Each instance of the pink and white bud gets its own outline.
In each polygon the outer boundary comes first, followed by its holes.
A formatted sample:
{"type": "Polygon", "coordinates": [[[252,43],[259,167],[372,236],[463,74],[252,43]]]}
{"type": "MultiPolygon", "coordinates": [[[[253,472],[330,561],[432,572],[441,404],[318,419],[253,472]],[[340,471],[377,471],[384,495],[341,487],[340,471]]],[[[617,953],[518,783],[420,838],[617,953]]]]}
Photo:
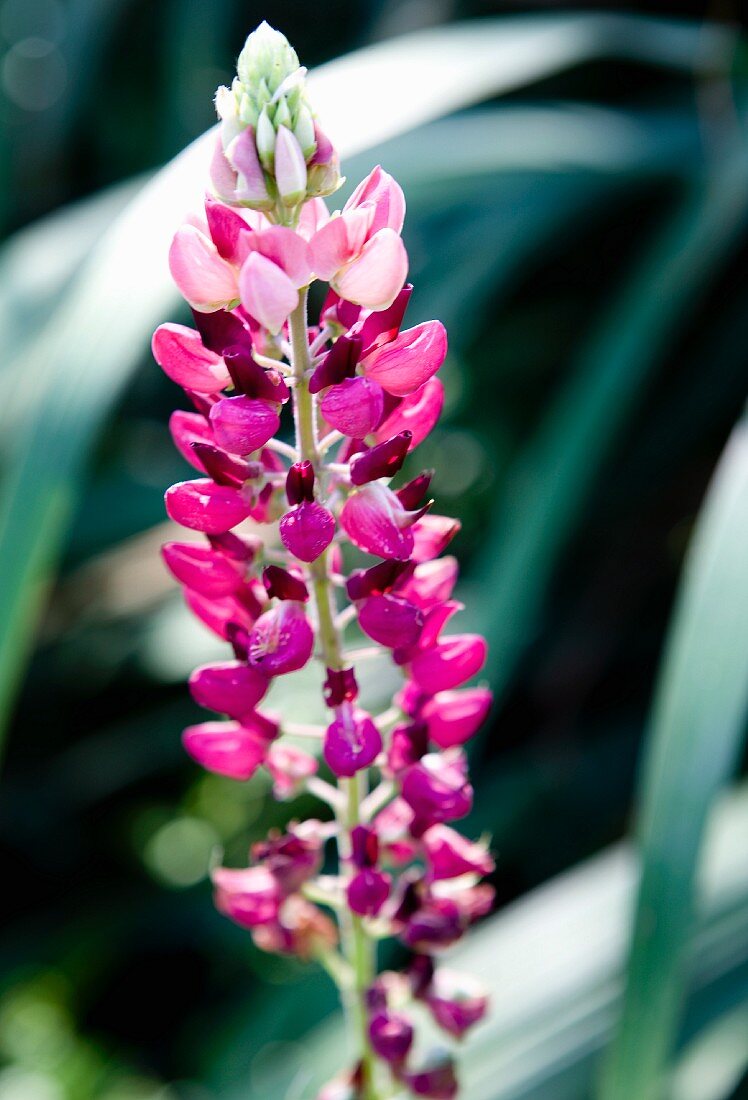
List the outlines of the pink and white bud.
{"type": "Polygon", "coordinates": [[[413,535],[409,525],[412,521],[394,492],[381,484],[373,483],[363,487],[349,496],[340,514],[341,526],[353,543],[361,549],[378,557],[405,560],[410,557],[413,547],[413,535]]]}
{"type": "Polygon", "coordinates": [[[323,745],[323,752],[326,763],[337,776],[351,777],[358,771],[371,765],[382,749],[382,741],[380,733],[369,715],[365,712],[353,707],[349,704],[343,704],[337,710],[337,716],[327,728],[323,745]]]}
{"type": "Polygon", "coordinates": [[[442,691],[433,696],[423,707],[422,716],[428,727],[430,739],[443,749],[462,744],[474,735],[483,723],[489,712],[492,701],[492,693],[488,688],[477,687],[454,691],[442,691]]]}
{"type": "Polygon", "coordinates": [[[403,398],[389,415],[381,423],[374,434],[378,442],[401,430],[409,430],[412,434],[410,450],[414,450],[430,433],[438,421],[442,411],[444,402],[444,388],[440,379],[433,377],[417,390],[403,398]]]}
{"type": "Polygon", "coordinates": [[[184,748],[195,761],[207,770],[223,776],[239,780],[248,780],[265,760],[270,740],[253,729],[235,721],[198,723],[185,729],[182,736],[184,748]]]}
{"type": "Polygon", "coordinates": [[[251,506],[239,490],[233,487],[215,484],[212,480],[205,478],[175,484],[168,489],[165,495],[166,510],[170,518],[184,527],[210,534],[217,534],[228,531],[248,517],[251,511],[251,506]]]}
{"type": "Polygon", "coordinates": [[[193,225],[185,224],[175,234],[169,252],[169,265],[172,276],[178,288],[191,307],[200,312],[210,312],[223,308],[231,308],[240,299],[235,268],[221,257],[215,245],[206,235],[193,225]]]}
{"type": "Polygon", "coordinates": [[[423,835],[422,840],[429,865],[429,875],[432,880],[452,879],[468,873],[483,876],[491,873],[494,869],[494,862],[484,845],[472,842],[454,830],[443,824],[432,825],[423,835]]]}
{"type": "Polygon", "coordinates": [[[271,922],[277,919],[283,896],[280,886],[275,877],[266,867],[256,866],[238,870],[218,868],[213,871],[212,879],[215,890],[215,904],[219,911],[241,926],[247,928],[254,928],[271,922]]]}
{"type": "Polygon", "coordinates": [[[315,561],[329,546],[335,534],[335,521],[331,512],[316,501],[304,501],[285,513],[280,522],[280,538],[287,550],[300,560],[309,563],[315,561]]]}
{"type": "Polygon", "coordinates": [[[210,421],[216,440],[221,447],[235,454],[247,455],[259,449],[273,437],[280,427],[280,419],[278,415],[278,406],[268,401],[256,399],[241,395],[234,397],[223,398],[213,405],[210,411],[210,421]]]}
{"type": "Polygon", "coordinates": [[[164,545],[161,552],[168,569],[178,581],[209,597],[218,597],[230,594],[242,584],[242,576],[239,568],[224,555],[208,546],[171,542],[164,545]]]}
{"type": "Polygon", "coordinates": [[[459,687],[478,673],[484,666],[487,655],[487,646],[484,638],[478,634],[448,635],[433,646],[418,653],[413,659],[410,666],[411,676],[427,694],[434,694],[459,687]]]}
{"type": "Polygon", "coordinates": [[[423,616],[419,609],[408,601],[399,597],[385,594],[372,596],[364,600],[359,607],[358,612],[359,624],[364,633],[380,644],[389,648],[406,647],[414,646],[418,640],[423,623],[423,616]]]}
{"type": "Polygon", "coordinates": [[[361,361],[361,366],[365,376],[379,383],[386,391],[394,396],[402,397],[415,393],[436,373],[443,363],[447,352],[447,337],[445,327],[438,321],[429,321],[400,333],[396,339],[373,352],[361,361]]]}
{"type": "MultiPolygon", "coordinates": [[[[196,702],[202,707],[237,718],[247,714],[253,710],[267,692],[269,684],[266,676],[241,661],[228,661],[220,663],[198,666],[190,676],[189,684],[191,693],[196,702]]],[[[273,723],[268,729],[270,737],[277,735],[277,724],[273,723]]]]}
{"type": "Polygon", "coordinates": [[[428,825],[459,819],[467,815],[472,807],[473,791],[467,776],[467,764],[464,755],[457,750],[442,754],[429,753],[406,771],[402,781],[402,797],[414,811],[417,819],[428,825]]]}
{"type": "Polygon", "coordinates": [[[363,377],[346,378],[342,383],[330,387],[321,402],[320,406],[322,414],[329,425],[349,437],[362,438],[374,430],[382,417],[384,406],[383,392],[381,386],[363,377]]]}
{"type": "Polygon", "coordinates": [[[200,393],[217,393],[230,383],[230,375],[222,359],[203,345],[200,334],[195,330],[177,324],[162,324],[155,332],[152,341],[152,352],[156,361],[172,381],[185,388],[200,393]]]}
{"type": "Polygon", "coordinates": [[[285,126],[281,125],[277,129],[275,148],[275,178],[280,198],[284,205],[291,207],[297,205],[305,198],[307,183],[307,169],[304,156],[296,136],[285,126]]]}
{"type": "Polygon", "coordinates": [[[252,666],[269,676],[274,676],[292,672],[302,668],[310,658],[314,644],[314,633],[301,604],[289,601],[284,601],[264,613],[258,618],[249,634],[248,645],[248,658],[252,666]]]}

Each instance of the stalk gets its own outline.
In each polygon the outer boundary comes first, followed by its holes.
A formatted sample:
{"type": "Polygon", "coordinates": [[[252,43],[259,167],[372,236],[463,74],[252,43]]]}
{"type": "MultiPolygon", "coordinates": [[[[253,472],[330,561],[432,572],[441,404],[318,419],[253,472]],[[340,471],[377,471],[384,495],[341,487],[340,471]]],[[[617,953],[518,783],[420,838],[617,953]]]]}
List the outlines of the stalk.
{"type": "MultiPolygon", "coordinates": [[[[361,1060],[364,1100],[378,1100],[374,1054],[369,1039],[365,996],[376,972],[376,944],[368,935],[360,917],[344,906],[340,913],[341,945],[343,954],[351,969],[352,981],[347,987],[341,987],[341,995],[354,1048],[361,1060]]],[[[294,415],[299,458],[313,463],[320,487],[324,486],[325,463],[319,452],[314,398],[308,387],[308,376],[311,366],[307,329],[307,291],[303,290],[298,305],[289,318],[294,380],[294,415]]],[[[313,595],[319,629],[318,634],[322,657],[326,666],[335,670],[343,669],[341,637],[335,624],[336,608],[328,568],[328,551],[310,565],[313,595]]],[[[351,832],[361,821],[360,805],[368,790],[368,774],[363,770],[350,779],[340,778],[337,785],[345,797],[345,809],[338,814],[340,829],[338,841],[340,871],[345,883],[351,876],[351,832]]]]}

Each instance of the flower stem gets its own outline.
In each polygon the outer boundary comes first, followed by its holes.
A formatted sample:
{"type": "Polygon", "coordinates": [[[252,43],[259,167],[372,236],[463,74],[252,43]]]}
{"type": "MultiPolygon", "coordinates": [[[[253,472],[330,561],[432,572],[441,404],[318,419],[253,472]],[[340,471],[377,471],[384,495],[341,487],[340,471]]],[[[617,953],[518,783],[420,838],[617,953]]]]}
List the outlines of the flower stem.
{"type": "MultiPolygon", "coordinates": [[[[360,917],[344,907],[340,914],[342,952],[353,978],[341,988],[344,1006],[362,1070],[363,1100],[379,1100],[375,1077],[375,1057],[369,1040],[365,994],[375,975],[376,944],[368,935],[360,917]]],[[[311,461],[318,476],[320,487],[324,486],[324,464],[318,444],[315,403],[308,387],[308,373],[312,365],[307,330],[307,291],[302,291],[298,305],[289,318],[293,368],[296,384],[293,392],[297,450],[301,459],[311,461]]],[[[327,668],[338,670],[343,668],[341,639],[336,624],[337,611],[328,566],[327,550],[310,565],[321,655],[327,668]]],[[[367,793],[367,773],[362,771],[351,778],[339,780],[339,787],[345,798],[338,815],[340,827],[338,847],[341,874],[344,880],[352,874],[350,862],[351,832],[360,821],[360,806],[367,793]]]]}

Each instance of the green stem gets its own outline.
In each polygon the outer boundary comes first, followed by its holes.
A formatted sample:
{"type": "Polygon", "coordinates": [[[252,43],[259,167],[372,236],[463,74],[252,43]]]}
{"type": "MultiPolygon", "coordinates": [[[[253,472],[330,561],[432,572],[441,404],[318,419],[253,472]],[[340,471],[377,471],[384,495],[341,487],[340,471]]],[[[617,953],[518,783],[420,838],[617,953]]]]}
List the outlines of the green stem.
{"type": "MultiPolygon", "coordinates": [[[[340,914],[342,952],[350,967],[352,980],[340,989],[357,1055],[361,1060],[363,1080],[363,1100],[378,1100],[374,1054],[369,1040],[365,994],[375,975],[376,963],[376,944],[366,933],[362,919],[345,907],[340,914]]],[[[320,487],[324,484],[324,463],[319,454],[314,399],[308,389],[308,376],[311,366],[307,330],[307,291],[302,291],[298,305],[289,318],[294,376],[294,406],[297,448],[300,458],[313,463],[320,487]]],[[[323,659],[327,667],[337,670],[343,669],[341,640],[335,624],[336,607],[328,569],[328,556],[326,551],[310,567],[318,624],[318,636],[323,659]]],[[[366,793],[367,776],[364,771],[351,778],[339,780],[339,787],[345,795],[345,808],[339,815],[340,830],[338,844],[341,874],[345,880],[351,877],[351,831],[360,823],[360,804],[366,793]]]]}

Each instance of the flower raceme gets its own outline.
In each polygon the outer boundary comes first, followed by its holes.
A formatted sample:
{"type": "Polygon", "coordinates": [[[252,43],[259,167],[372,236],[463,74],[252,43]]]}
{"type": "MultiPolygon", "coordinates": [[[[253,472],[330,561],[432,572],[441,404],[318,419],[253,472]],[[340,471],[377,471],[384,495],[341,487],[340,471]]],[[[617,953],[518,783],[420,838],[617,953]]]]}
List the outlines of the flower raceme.
{"type": "Polygon", "coordinates": [[[217,908],[248,931],[262,949],[322,961],[356,1005],[357,1062],[320,1093],[320,1099],[377,1100],[387,1094],[453,1098],[459,1090],[451,1057],[443,1050],[421,1059],[408,1006],[420,1001],[446,1037],[461,1037],[486,1012],[486,998],[477,983],[438,966],[437,960],[491,905],[491,889],[479,881],[494,869],[487,847],[454,830],[474,802],[464,747],[487,716],[492,697],[485,686],[471,684],[486,662],[483,638],[446,629],[463,605],[453,599],[457,560],[443,555],[460,524],[431,511],[430,470],[398,483],[400,470],[435,426],[443,405],[443,386],[437,375],[447,355],[447,334],[438,320],[404,327],[410,293],[402,231],[406,203],[400,186],[378,166],[332,215],[323,201],[340,183],[335,151],[313,115],[296,55],[282,35],[263,24],[246,42],[232,87],[219,90],[216,102],[221,121],[204,208],[177,231],[169,255],[171,274],[193,313],[194,327],[163,323],[153,337],[153,356],[193,408],[174,412],[169,424],[175,444],[197,475],[168,489],[165,500],[169,517],[194,535],[164,545],[163,558],[196,618],[227,644],[226,659],[196,668],[189,681],[193,699],[214,716],[183,731],[184,748],[205,769],[242,782],[266,768],[279,800],[309,790],[327,804],[319,820],[299,822],[253,847],[247,867],[213,871],[217,908]],[[275,679],[291,676],[316,658],[323,664],[324,726],[297,725],[265,702],[275,679]],[[403,683],[386,713],[370,714],[359,699],[359,661],[370,656],[371,643],[402,672],[403,683]],[[389,934],[411,953],[405,973],[376,973],[376,942],[389,934]],[[317,322],[309,325],[307,288],[317,279],[329,284],[317,322]],[[328,841],[338,849],[337,874],[319,875],[328,841]],[[356,629],[365,637],[362,649],[345,636],[356,629]],[[292,422],[294,443],[281,438],[292,422]]]}

